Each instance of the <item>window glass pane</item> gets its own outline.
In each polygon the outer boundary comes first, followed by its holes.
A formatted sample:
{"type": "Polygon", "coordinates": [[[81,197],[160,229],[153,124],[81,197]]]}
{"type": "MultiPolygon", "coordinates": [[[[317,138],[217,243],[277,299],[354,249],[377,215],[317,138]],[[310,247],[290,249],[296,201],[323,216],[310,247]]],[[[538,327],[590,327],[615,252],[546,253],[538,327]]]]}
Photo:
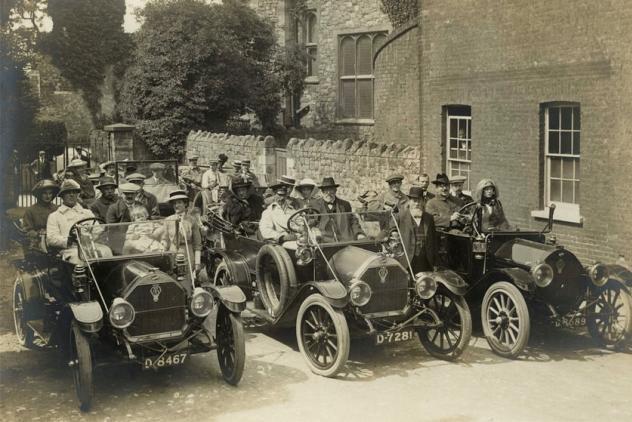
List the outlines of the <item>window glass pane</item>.
{"type": "Polygon", "coordinates": [[[317,74],[317,67],[316,63],[317,57],[317,47],[308,47],[307,50],[309,57],[307,65],[307,76],[313,76],[317,74]]]}
{"type": "Polygon", "coordinates": [[[571,203],[573,203],[573,182],[571,181],[562,181],[562,202],[571,203]]]}
{"type": "Polygon", "coordinates": [[[358,100],[357,104],[358,110],[358,118],[373,118],[373,80],[358,80],[357,84],[358,90],[357,92],[358,96],[358,100]]]}
{"type": "Polygon", "coordinates": [[[573,154],[578,155],[580,154],[580,132],[573,132],[573,154]]]}
{"type": "Polygon", "coordinates": [[[470,139],[471,139],[471,120],[468,120],[467,123],[467,138],[470,139]]]}
{"type": "Polygon", "coordinates": [[[451,148],[456,148],[458,147],[458,143],[456,139],[454,138],[450,138],[450,148],[453,149],[451,148]]]}
{"type": "Polygon", "coordinates": [[[568,107],[564,107],[562,108],[561,109],[561,128],[570,130],[572,127],[572,108],[568,107]]]}
{"type": "Polygon", "coordinates": [[[559,108],[553,107],[549,109],[549,129],[559,129],[559,108]]]}
{"type": "Polygon", "coordinates": [[[355,75],[355,40],[351,37],[345,37],[341,44],[341,75],[344,76],[351,75],[355,75]]]}
{"type": "Polygon", "coordinates": [[[561,199],[561,182],[558,180],[551,180],[550,183],[550,200],[553,201],[558,201],[558,203],[561,199]]]}
{"type": "Polygon", "coordinates": [[[579,107],[574,107],[573,110],[573,129],[576,130],[580,130],[581,128],[580,115],[580,111],[579,107]]]}
{"type": "Polygon", "coordinates": [[[342,109],[341,112],[343,117],[355,117],[355,80],[349,81],[342,81],[341,87],[342,95],[341,105],[342,109]]]}
{"type": "Polygon", "coordinates": [[[550,177],[555,178],[560,178],[561,174],[561,159],[559,158],[550,158],[550,177]]]}
{"type": "Polygon", "coordinates": [[[549,131],[549,147],[548,149],[550,154],[558,154],[559,152],[559,132],[555,132],[551,131],[550,133],[549,131]]]}
{"type": "Polygon", "coordinates": [[[562,159],[562,177],[565,179],[573,179],[574,177],[574,159],[562,159]]]}
{"type": "Polygon", "coordinates": [[[571,132],[569,132],[563,131],[565,132],[561,132],[561,151],[560,149],[561,154],[572,154],[571,132]]]}
{"type": "Polygon", "coordinates": [[[578,180],[580,180],[580,161],[579,159],[575,159],[575,178],[578,180]]]}
{"type": "Polygon", "coordinates": [[[457,127],[458,129],[458,123],[457,119],[449,119],[450,123],[450,136],[456,138],[456,137],[458,133],[457,127]]]}
{"type": "Polygon", "coordinates": [[[316,17],[313,13],[308,15],[307,24],[308,31],[307,36],[307,40],[305,40],[309,43],[317,43],[317,24],[316,17]]]}
{"type": "Polygon", "coordinates": [[[363,36],[358,39],[357,44],[357,74],[362,75],[368,75],[372,74],[372,58],[371,54],[372,50],[371,43],[371,38],[368,36],[363,36]]]}

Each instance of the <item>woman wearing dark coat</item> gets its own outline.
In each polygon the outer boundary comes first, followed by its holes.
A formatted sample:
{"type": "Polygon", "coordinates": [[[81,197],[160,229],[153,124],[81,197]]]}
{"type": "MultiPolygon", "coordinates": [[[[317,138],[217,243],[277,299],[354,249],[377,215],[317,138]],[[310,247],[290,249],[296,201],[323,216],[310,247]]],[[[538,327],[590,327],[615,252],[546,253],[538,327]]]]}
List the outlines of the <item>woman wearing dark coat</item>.
{"type": "Polygon", "coordinates": [[[499,199],[500,193],[498,188],[494,181],[490,179],[482,179],[477,185],[474,198],[481,207],[481,231],[485,232],[495,230],[506,231],[513,230],[506,217],[501,203],[499,199]]]}

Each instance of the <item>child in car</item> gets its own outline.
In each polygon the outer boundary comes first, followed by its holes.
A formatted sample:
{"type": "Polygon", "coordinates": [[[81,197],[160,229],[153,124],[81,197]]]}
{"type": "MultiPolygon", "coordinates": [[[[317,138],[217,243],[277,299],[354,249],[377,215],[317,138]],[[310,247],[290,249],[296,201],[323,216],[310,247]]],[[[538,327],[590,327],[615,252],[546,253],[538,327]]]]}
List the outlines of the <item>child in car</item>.
{"type": "Polygon", "coordinates": [[[133,206],[130,212],[130,217],[132,221],[127,230],[123,251],[124,254],[128,254],[152,252],[161,252],[166,250],[166,245],[163,239],[164,235],[164,227],[160,222],[148,220],[149,216],[146,208],[139,204],[133,206]]]}

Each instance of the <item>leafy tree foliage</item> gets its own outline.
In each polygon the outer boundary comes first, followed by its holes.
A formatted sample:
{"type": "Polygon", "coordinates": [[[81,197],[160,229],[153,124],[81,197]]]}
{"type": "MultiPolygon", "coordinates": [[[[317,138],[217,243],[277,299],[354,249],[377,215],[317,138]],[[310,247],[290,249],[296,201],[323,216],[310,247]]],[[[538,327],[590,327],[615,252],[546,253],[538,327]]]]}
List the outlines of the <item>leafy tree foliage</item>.
{"type": "Polygon", "coordinates": [[[419,9],[418,0],[381,0],[381,10],[388,15],[389,19],[394,27],[398,27],[407,23],[418,17],[419,13],[419,9]]]}
{"type": "Polygon", "coordinates": [[[265,127],[272,125],[279,110],[282,82],[276,72],[278,63],[274,48],[275,43],[272,26],[260,19],[243,1],[236,0],[210,5],[200,0],[162,0],[148,3],[142,13],[145,20],[137,35],[137,49],[131,65],[126,73],[119,108],[121,115],[129,122],[136,124],[138,133],[154,154],[164,157],[182,154],[186,136],[190,130],[212,127],[223,123],[229,118],[250,109],[256,113],[265,127]]]}
{"type": "Polygon", "coordinates": [[[52,57],[54,65],[60,69],[62,76],[68,80],[74,88],[81,91],[95,122],[100,118],[101,86],[105,77],[106,68],[111,65],[123,66],[133,46],[130,37],[123,32],[123,22],[125,11],[125,0],[48,0],[48,13],[53,21],[53,31],[42,38],[42,49],[52,57]]]}

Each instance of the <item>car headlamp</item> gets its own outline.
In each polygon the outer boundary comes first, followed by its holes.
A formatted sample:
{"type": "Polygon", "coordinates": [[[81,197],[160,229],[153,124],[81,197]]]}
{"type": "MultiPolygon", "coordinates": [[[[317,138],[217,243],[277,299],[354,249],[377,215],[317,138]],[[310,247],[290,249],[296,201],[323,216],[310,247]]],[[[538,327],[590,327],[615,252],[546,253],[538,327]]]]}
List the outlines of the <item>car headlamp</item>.
{"type": "Polygon", "coordinates": [[[415,275],[415,290],[418,296],[424,300],[429,299],[434,295],[437,289],[437,283],[430,273],[422,272],[415,275]]]}
{"type": "Polygon", "coordinates": [[[112,325],[116,328],[123,329],[129,327],[133,322],[135,318],[135,310],[133,306],[128,302],[122,298],[118,297],[113,300],[113,301],[109,311],[109,320],[112,325]]]}
{"type": "Polygon", "coordinates": [[[352,282],[349,292],[350,299],[353,305],[360,307],[366,305],[370,300],[372,295],[372,291],[370,287],[366,282],[360,280],[356,280],[352,282]]]}
{"type": "Polygon", "coordinates": [[[534,278],[535,282],[538,287],[543,288],[547,287],[552,281],[554,277],[554,273],[552,267],[545,263],[541,263],[532,268],[531,273],[532,277],[534,278]]]}
{"type": "Polygon", "coordinates": [[[313,261],[314,257],[314,253],[311,247],[302,246],[298,247],[295,253],[297,260],[297,265],[302,265],[300,266],[306,265],[313,261]]]}
{"type": "Polygon", "coordinates": [[[194,315],[201,318],[208,316],[213,308],[214,303],[212,295],[201,287],[196,287],[193,292],[190,305],[191,310],[194,315]]]}
{"type": "Polygon", "coordinates": [[[608,281],[609,276],[609,272],[607,267],[603,264],[597,263],[589,268],[588,272],[592,281],[596,286],[601,287],[608,281]]]}

